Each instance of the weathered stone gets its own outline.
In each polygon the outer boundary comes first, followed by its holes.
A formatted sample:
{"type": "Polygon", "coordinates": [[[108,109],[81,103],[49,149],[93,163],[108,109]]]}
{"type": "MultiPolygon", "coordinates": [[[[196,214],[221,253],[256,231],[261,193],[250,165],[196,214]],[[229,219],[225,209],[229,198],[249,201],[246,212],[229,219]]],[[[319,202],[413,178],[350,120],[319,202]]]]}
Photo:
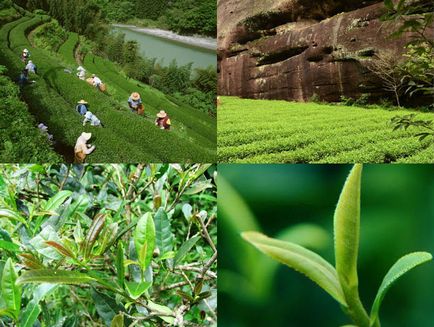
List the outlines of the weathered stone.
{"type": "Polygon", "coordinates": [[[371,93],[373,97],[381,97],[385,95],[378,79],[367,67],[375,55],[385,51],[390,51],[400,56],[411,35],[393,39],[388,36],[395,27],[392,23],[379,21],[385,10],[381,0],[365,1],[326,0],[322,1],[302,0],[219,0],[218,7],[219,44],[218,49],[219,95],[233,95],[252,98],[284,99],[305,101],[315,95],[326,101],[338,101],[341,96],[358,97],[363,93],[371,93]]]}

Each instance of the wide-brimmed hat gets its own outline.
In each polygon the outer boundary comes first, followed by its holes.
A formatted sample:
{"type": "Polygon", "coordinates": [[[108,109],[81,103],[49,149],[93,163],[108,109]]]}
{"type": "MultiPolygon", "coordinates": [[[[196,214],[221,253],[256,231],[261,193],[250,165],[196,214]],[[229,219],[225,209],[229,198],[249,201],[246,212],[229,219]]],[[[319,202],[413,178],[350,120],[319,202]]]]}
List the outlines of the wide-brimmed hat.
{"type": "Polygon", "coordinates": [[[28,49],[24,49],[23,52],[29,52],[29,50],[28,49]]]}
{"type": "Polygon", "coordinates": [[[88,104],[88,102],[83,99],[82,99],[76,103],[83,104],[88,104]]]}
{"type": "Polygon", "coordinates": [[[167,113],[163,110],[161,110],[157,115],[157,117],[162,118],[163,118],[167,117],[167,113]]]}
{"type": "Polygon", "coordinates": [[[131,95],[131,99],[136,101],[140,99],[140,94],[137,92],[133,92],[131,95]]]}
{"type": "Polygon", "coordinates": [[[92,77],[96,77],[96,75],[94,74],[92,74],[92,77]]]}
{"type": "Polygon", "coordinates": [[[82,132],[81,137],[87,141],[91,139],[92,135],[92,133],[90,133],[82,132]]]}
{"type": "Polygon", "coordinates": [[[76,69],[79,71],[85,71],[84,67],[80,66],[76,69]]]}
{"type": "Polygon", "coordinates": [[[28,62],[29,63],[33,63],[30,59],[28,62]]]}

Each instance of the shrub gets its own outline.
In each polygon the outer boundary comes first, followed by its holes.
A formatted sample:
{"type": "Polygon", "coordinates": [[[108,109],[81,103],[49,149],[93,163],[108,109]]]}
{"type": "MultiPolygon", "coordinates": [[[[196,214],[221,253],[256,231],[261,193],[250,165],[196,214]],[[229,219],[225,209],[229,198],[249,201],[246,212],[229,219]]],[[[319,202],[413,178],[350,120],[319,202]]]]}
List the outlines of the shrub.
{"type": "Polygon", "coordinates": [[[12,4],[12,0],[0,0],[0,10],[2,9],[6,9],[11,8],[13,3],[12,4]]]}
{"type": "MultiPolygon", "coordinates": [[[[26,104],[19,100],[20,93],[19,88],[6,76],[0,75],[0,97],[2,100],[0,103],[1,126],[0,141],[0,162],[36,162],[40,161],[47,162],[51,162],[60,161],[60,157],[53,151],[46,137],[42,135],[36,126],[37,124],[34,119],[29,113],[26,104]]],[[[5,72],[4,66],[0,66],[0,74],[6,73],[5,72]]]]}
{"type": "Polygon", "coordinates": [[[174,320],[207,326],[210,319],[216,322],[217,278],[217,219],[215,182],[210,176],[216,169],[210,165],[51,165],[34,165],[4,165],[0,167],[0,210],[2,214],[0,240],[0,270],[2,290],[1,298],[0,324],[13,326],[55,326],[58,321],[70,326],[126,326],[132,323],[139,326],[174,325],[174,320]],[[204,299],[212,300],[206,306],[204,299]]]}
{"type": "Polygon", "coordinates": [[[33,41],[35,45],[40,48],[45,49],[52,51],[57,51],[58,48],[64,43],[68,36],[68,34],[59,24],[56,20],[55,20],[43,25],[35,30],[33,34],[33,41]]]}

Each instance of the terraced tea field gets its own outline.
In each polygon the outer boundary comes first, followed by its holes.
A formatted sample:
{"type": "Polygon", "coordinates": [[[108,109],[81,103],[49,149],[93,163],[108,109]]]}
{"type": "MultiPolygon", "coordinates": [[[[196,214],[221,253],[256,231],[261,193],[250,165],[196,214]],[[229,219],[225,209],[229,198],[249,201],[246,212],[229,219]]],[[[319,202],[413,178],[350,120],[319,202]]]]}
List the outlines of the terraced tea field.
{"type": "Polygon", "coordinates": [[[0,63],[7,66],[10,77],[16,79],[23,65],[20,59],[20,55],[23,48],[31,49],[32,59],[38,66],[38,76],[31,76],[37,82],[23,89],[22,96],[36,120],[45,123],[59,145],[65,160],[70,162],[76,138],[84,131],[92,132],[93,136],[91,142],[96,145],[96,150],[88,158],[88,162],[214,162],[216,157],[216,123],[215,119],[187,105],[174,101],[172,97],[144,84],[125,77],[117,66],[101,58],[90,54],[85,59],[85,66],[89,73],[97,73],[108,85],[108,91],[104,94],[91,87],[68,72],[74,72],[78,65],[74,57],[74,50],[79,40],[78,34],[70,33],[69,37],[56,53],[33,47],[28,38],[29,33],[37,27],[49,21],[51,17],[29,14],[0,28],[0,42],[4,45],[0,50],[0,63]],[[91,105],[91,109],[104,123],[105,128],[83,127],[81,123],[82,119],[74,110],[76,102],[84,97],[91,105]],[[127,105],[128,95],[137,90],[142,94],[146,115],[142,117],[131,113],[127,105]],[[158,129],[153,122],[155,115],[161,108],[170,114],[173,129],[169,132],[158,129]]]}
{"type": "MultiPolygon", "coordinates": [[[[406,131],[393,131],[389,121],[393,116],[408,114],[407,110],[368,109],[364,108],[308,103],[298,103],[282,101],[248,100],[231,97],[221,97],[221,105],[218,110],[218,162],[259,163],[351,163],[355,162],[374,163],[404,162],[411,163],[434,163],[434,143],[432,139],[427,138],[421,142],[414,135],[417,130],[411,127],[406,131]]],[[[418,119],[434,119],[434,113],[418,113],[418,119]]]]}

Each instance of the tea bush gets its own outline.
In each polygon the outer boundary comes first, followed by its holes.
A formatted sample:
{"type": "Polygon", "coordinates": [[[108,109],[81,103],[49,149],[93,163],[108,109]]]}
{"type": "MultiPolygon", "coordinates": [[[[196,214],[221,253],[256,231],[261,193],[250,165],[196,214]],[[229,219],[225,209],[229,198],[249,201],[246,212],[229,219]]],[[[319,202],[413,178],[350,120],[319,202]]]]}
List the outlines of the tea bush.
{"type": "MultiPolygon", "coordinates": [[[[0,135],[0,162],[54,162],[62,160],[53,150],[46,137],[40,133],[36,126],[37,124],[34,119],[29,113],[26,104],[19,99],[19,89],[10,79],[5,76],[0,74],[0,96],[2,100],[0,103],[0,116],[2,117],[0,125],[1,132],[0,135]]],[[[4,67],[0,65],[0,73],[4,67]]]]}
{"type": "MultiPolygon", "coordinates": [[[[324,163],[387,162],[421,162],[419,153],[424,153],[425,163],[434,162],[434,151],[429,155],[433,142],[428,138],[420,142],[411,128],[405,130],[393,131],[390,120],[394,116],[408,112],[404,110],[365,109],[361,108],[310,103],[294,103],[281,101],[248,100],[226,97],[222,97],[222,104],[219,108],[218,121],[218,158],[220,162],[253,162],[298,163],[319,162],[324,163]]],[[[432,120],[433,113],[419,113],[419,119],[432,120]]]]}
{"type": "Polygon", "coordinates": [[[77,63],[75,59],[74,52],[79,41],[78,34],[74,33],[69,33],[68,36],[67,40],[62,44],[58,50],[58,52],[64,62],[68,64],[73,72],[73,73],[77,72],[75,70],[77,63]]]}
{"type": "Polygon", "coordinates": [[[184,103],[173,103],[169,96],[145,84],[135,81],[129,80],[122,75],[116,65],[109,61],[97,56],[89,55],[85,57],[85,66],[89,69],[97,72],[104,79],[110,82],[111,87],[109,91],[114,90],[117,100],[125,102],[130,94],[135,91],[140,91],[145,106],[145,111],[149,108],[152,115],[163,109],[172,117],[181,123],[186,129],[188,134],[192,137],[204,138],[208,140],[208,147],[215,143],[215,120],[208,115],[200,112],[196,109],[190,108],[184,103]]]}
{"type": "Polygon", "coordinates": [[[128,326],[132,324],[147,327],[161,325],[183,325],[217,326],[217,268],[217,246],[215,167],[210,165],[104,165],[4,165],[0,167],[0,279],[2,290],[0,297],[0,324],[5,325],[31,326],[35,324],[45,326],[65,325],[74,326],[128,326]]]}
{"type": "Polygon", "coordinates": [[[36,47],[53,51],[57,51],[60,46],[67,40],[68,34],[59,24],[55,19],[51,21],[42,25],[34,30],[32,33],[32,42],[36,47]]]}

